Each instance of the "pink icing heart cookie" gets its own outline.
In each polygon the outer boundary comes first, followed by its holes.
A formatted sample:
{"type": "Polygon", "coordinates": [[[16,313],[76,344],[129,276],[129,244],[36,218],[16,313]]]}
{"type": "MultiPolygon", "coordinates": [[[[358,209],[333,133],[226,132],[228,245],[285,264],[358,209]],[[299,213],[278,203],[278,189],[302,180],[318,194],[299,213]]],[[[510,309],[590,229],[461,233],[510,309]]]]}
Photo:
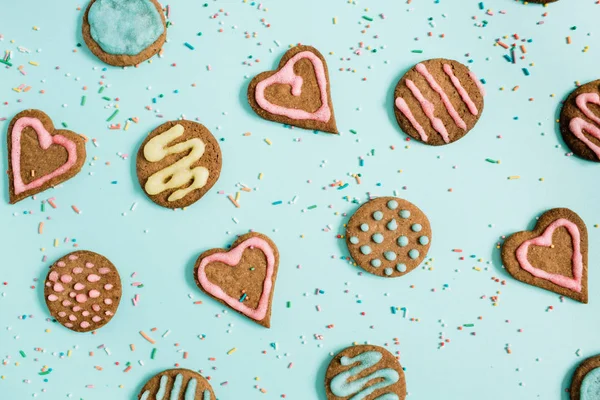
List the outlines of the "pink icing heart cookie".
{"type": "Polygon", "coordinates": [[[239,313],[268,328],[270,327],[271,305],[279,262],[279,253],[275,244],[266,236],[259,233],[249,233],[239,237],[233,244],[230,250],[220,249],[212,249],[205,252],[197,259],[194,271],[194,279],[201,290],[239,313]]]}
{"type": "Polygon", "coordinates": [[[506,239],[502,247],[502,259],[505,267],[510,274],[518,280],[574,299],[583,303],[587,303],[588,297],[588,239],[586,225],[576,213],[566,208],[556,208],[545,212],[539,219],[534,230],[517,232],[506,239]]]}
{"type": "Polygon", "coordinates": [[[52,120],[43,111],[31,109],[23,111],[16,115],[9,125],[7,138],[8,144],[8,153],[9,195],[11,204],[55,186],[75,176],[81,169],[85,161],[86,156],[85,143],[83,137],[69,130],[55,130],[52,120]]]}
{"type": "Polygon", "coordinates": [[[277,70],[260,73],[250,83],[248,89],[248,100],[251,106],[258,115],[265,119],[306,129],[317,130],[332,133],[338,133],[334,115],[331,97],[328,71],[326,61],[319,51],[310,46],[298,45],[285,53],[281,60],[277,70]]]}

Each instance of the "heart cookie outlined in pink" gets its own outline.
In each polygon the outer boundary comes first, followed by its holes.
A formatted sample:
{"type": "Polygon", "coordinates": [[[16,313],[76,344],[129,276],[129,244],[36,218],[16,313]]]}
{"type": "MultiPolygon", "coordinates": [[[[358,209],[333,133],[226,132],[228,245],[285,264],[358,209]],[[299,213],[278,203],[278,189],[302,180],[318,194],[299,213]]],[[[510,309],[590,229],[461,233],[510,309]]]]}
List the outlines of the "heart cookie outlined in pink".
{"type": "Polygon", "coordinates": [[[270,304],[270,300],[274,285],[274,278],[276,266],[276,260],[275,251],[269,242],[258,236],[253,236],[241,241],[236,247],[226,252],[215,252],[201,259],[197,267],[196,279],[200,286],[204,290],[210,295],[222,301],[233,309],[254,320],[259,322],[265,319],[269,310],[270,304]],[[230,267],[238,267],[243,253],[247,248],[256,248],[262,251],[266,258],[267,262],[266,274],[263,283],[263,289],[259,299],[257,308],[250,308],[237,298],[232,297],[225,292],[221,287],[209,281],[206,272],[206,267],[213,262],[220,262],[225,264],[230,267]]]}

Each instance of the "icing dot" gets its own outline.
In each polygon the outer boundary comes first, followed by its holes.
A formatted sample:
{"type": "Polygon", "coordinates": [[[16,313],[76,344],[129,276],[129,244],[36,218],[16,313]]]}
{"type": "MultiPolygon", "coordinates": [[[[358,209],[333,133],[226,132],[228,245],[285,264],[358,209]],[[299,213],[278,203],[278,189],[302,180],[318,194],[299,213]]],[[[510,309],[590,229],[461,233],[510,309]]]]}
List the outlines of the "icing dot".
{"type": "Polygon", "coordinates": [[[113,316],[114,314],[114,313],[108,310],[106,312],[105,310],[105,315],[108,316],[113,316]]]}
{"type": "Polygon", "coordinates": [[[87,311],[83,311],[82,314],[84,317],[88,317],[90,314],[90,312],[86,310],[87,311]]]}
{"type": "Polygon", "coordinates": [[[66,275],[62,275],[60,279],[62,283],[68,283],[72,281],[72,277],[70,275],[64,274],[66,275]]]}
{"type": "Polygon", "coordinates": [[[415,259],[419,257],[419,251],[415,249],[411,249],[408,253],[408,254],[411,259],[415,259]]]}
{"type": "Polygon", "coordinates": [[[383,219],[383,213],[380,211],[375,211],[372,215],[373,219],[376,219],[374,220],[379,221],[383,219]]]}
{"type": "Polygon", "coordinates": [[[90,323],[86,321],[84,321],[80,323],[80,327],[85,329],[89,327],[90,325],[90,323]]]}
{"type": "Polygon", "coordinates": [[[98,298],[100,296],[100,292],[98,290],[92,289],[94,290],[90,290],[89,293],[88,292],[90,298],[98,298]]]}
{"type": "Polygon", "coordinates": [[[62,292],[64,291],[64,287],[59,283],[55,283],[53,287],[53,290],[57,292],[62,292]]]}
{"type": "Polygon", "coordinates": [[[386,226],[387,229],[391,231],[395,231],[398,227],[398,225],[395,219],[392,219],[386,226]]]}
{"type": "Polygon", "coordinates": [[[106,298],[108,299],[104,299],[104,303],[107,305],[113,304],[112,303],[112,299],[106,298]]]}
{"type": "Polygon", "coordinates": [[[404,219],[408,219],[409,218],[411,214],[409,210],[402,210],[399,212],[399,216],[404,219]]]}
{"type": "Polygon", "coordinates": [[[93,304],[92,307],[92,309],[96,312],[100,311],[101,308],[100,307],[98,304],[93,304]]]}
{"type": "Polygon", "coordinates": [[[81,311],[81,307],[79,306],[74,306],[72,309],[73,312],[77,312],[81,311]]]}
{"type": "Polygon", "coordinates": [[[414,224],[411,226],[411,230],[415,232],[420,232],[422,230],[422,226],[419,224],[414,224]]]}
{"type": "Polygon", "coordinates": [[[395,200],[391,200],[387,202],[387,207],[391,210],[395,210],[398,206],[398,202],[395,200]]]}
{"type": "Polygon", "coordinates": [[[85,289],[85,285],[81,283],[80,284],[79,282],[74,285],[74,289],[79,291],[85,289]]]}
{"type": "Polygon", "coordinates": [[[94,264],[90,262],[86,262],[85,265],[87,268],[93,268],[94,266],[94,264]]]}
{"type": "Polygon", "coordinates": [[[392,275],[393,271],[393,269],[388,267],[389,268],[385,268],[384,271],[385,275],[389,276],[392,275]]]}
{"type": "Polygon", "coordinates": [[[78,258],[78,256],[72,254],[68,256],[69,260],[77,260],[78,258]]]}
{"type": "Polygon", "coordinates": [[[92,316],[92,321],[98,323],[96,322],[100,322],[102,318],[98,316],[94,316],[93,318],[92,316]]]}
{"type": "Polygon", "coordinates": [[[397,244],[401,247],[404,247],[408,245],[409,241],[408,237],[404,236],[399,236],[397,240],[397,244]]]}
{"type": "Polygon", "coordinates": [[[62,311],[58,313],[58,316],[64,318],[66,316],[66,312],[62,311]]]}
{"type": "Polygon", "coordinates": [[[58,267],[62,267],[66,266],[66,263],[63,261],[59,261],[57,264],[58,267]]]}
{"type": "Polygon", "coordinates": [[[59,276],[57,272],[56,271],[52,271],[49,275],[48,279],[53,282],[55,282],[57,281],[59,276]]]}
{"type": "Polygon", "coordinates": [[[63,300],[62,305],[65,307],[67,307],[72,304],[71,303],[69,300],[63,300]]]}
{"type": "Polygon", "coordinates": [[[361,224],[360,228],[363,232],[367,232],[369,229],[369,225],[365,223],[361,224]]]}
{"type": "Polygon", "coordinates": [[[421,245],[427,245],[429,242],[429,238],[426,236],[420,236],[418,240],[421,245]]]}
{"type": "Polygon", "coordinates": [[[100,276],[99,276],[95,274],[91,274],[87,276],[87,280],[90,282],[96,282],[100,280],[100,276]]]}
{"type": "Polygon", "coordinates": [[[68,317],[70,321],[74,321],[73,322],[77,320],[77,317],[75,315],[71,314],[72,315],[68,315],[70,316],[68,317]]]}
{"type": "Polygon", "coordinates": [[[85,303],[88,299],[87,295],[80,293],[81,294],[77,294],[76,299],[77,302],[80,303],[85,303]]]}
{"type": "Polygon", "coordinates": [[[400,272],[406,272],[407,268],[407,267],[404,263],[400,263],[396,265],[396,269],[400,272]]]}
{"type": "Polygon", "coordinates": [[[73,326],[73,324],[71,323],[65,323],[65,326],[68,328],[72,328],[73,326]]]}
{"type": "Polygon", "coordinates": [[[72,299],[73,298],[76,296],[76,293],[74,292],[70,292],[69,295],[72,299]]]}
{"type": "Polygon", "coordinates": [[[384,251],[384,256],[388,261],[392,261],[396,259],[396,253],[392,251],[386,251],[385,253],[384,251]]]}
{"type": "Polygon", "coordinates": [[[79,267],[75,267],[75,269],[74,267],[72,271],[74,274],[78,274],[82,272],[83,270],[83,268],[79,267]]]}
{"type": "Polygon", "coordinates": [[[110,272],[111,270],[111,269],[107,267],[102,267],[104,268],[100,268],[99,271],[100,274],[104,275],[110,272]]]}
{"type": "Polygon", "coordinates": [[[359,238],[355,236],[353,236],[349,238],[350,243],[354,244],[358,244],[359,242],[359,238]]]}
{"type": "Polygon", "coordinates": [[[364,245],[360,247],[360,250],[362,254],[366,255],[370,254],[372,250],[371,250],[370,246],[364,245]]]}
{"type": "Polygon", "coordinates": [[[104,284],[104,289],[107,290],[111,290],[113,287],[113,285],[111,284],[106,284],[105,286],[104,284]]]}
{"type": "Polygon", "coordinates": [[[52,294],[51,294],[47,297],[49,301],[53,302],[59,299],[58,298],[56,295],[52,294]]]}
{"type": "Polygon", "coordinates": [[[381,260],[379,259],[372,259],[370,263],[373,267],[377,268],[381,266],[381,260]]]}
{"type": "Polygon", "coordinates": [[[373,235],[372,236],[373,243],[374,242],[379,244],[383,242],[384,238],[382,234],[378,233],[377,233],[373,235]]]}

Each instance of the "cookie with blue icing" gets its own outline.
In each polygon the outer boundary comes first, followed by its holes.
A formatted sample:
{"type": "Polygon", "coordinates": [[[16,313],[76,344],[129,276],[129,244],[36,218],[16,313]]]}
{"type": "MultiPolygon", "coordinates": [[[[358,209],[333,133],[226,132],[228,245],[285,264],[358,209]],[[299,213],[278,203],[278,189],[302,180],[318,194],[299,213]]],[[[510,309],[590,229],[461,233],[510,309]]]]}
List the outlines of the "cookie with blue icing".
{"type": "Polygon", "coordinates": [[[83,18],[82,31],[84,40],[92,53],[105,63],[116,66],[128,66],[135,65],[147,60],[159,52],[166,39],[166,21],[161,5],[155,0],[92,0],[86,10],[83,18]]]}
{"type": "Polygon", "coordinates": [[[170,369],[157,374],[146,383],[138,395],[138,400],[217,400],[211,386],[203,376],[196,372],[186,369],[170,369]]]}
{"type": "Polygon", "coordinates": [[[417,267],[425,258],[431,244],[432,233],[428,218],[417,206],[403,199],[392,197],[380,197],[369,201],[361,206],[351,217],[346,227],[346,241],[350,254],[358,266],[373,274],[385,277],[397,277],[405,275],[417,267]]]}
{"type": "Polygon", "coordinates": [[[600,355],[597,355],[584,360],[575,371],[572,380],[570,391],[570,396],[571,400],[593,400],[600,399],[600,355]]]}
{"type": "Polygon", "coordinates": [[[325,383],[325,389],[328,400],[344,400],[351,399],[374,400],[403,400],[406,396],[406,385],[404,372],[402,367],[394,355],[382,347],[371,345],[357,345],[345,349],[334,357],[330,363],[326,372],[325,383]]]}

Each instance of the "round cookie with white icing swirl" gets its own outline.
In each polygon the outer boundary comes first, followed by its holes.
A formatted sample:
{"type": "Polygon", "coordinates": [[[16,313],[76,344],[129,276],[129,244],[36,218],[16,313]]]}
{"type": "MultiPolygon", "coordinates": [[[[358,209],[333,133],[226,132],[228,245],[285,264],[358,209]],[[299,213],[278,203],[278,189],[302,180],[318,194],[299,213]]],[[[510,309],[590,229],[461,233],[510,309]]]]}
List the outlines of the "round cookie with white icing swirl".
{"type": "Polygon", "coordinates": [[[157,374],[146,383],[140,392],[137,398],[139,400],[216,400],[216,397],[211,386],[203,376],[196,372],[186,369],[170,369],[157,374]]]}
{"type": "Polygon", "coordinates": [[[420,209],[413,204],[403,199],[392,197],[381,197],[369,201],[361,206],[351,217],[346,227],[346,240],[351,256],[360,267],[373,274],[385,277],[397,277],[405,275],[417,267],[427,255],[431,242],[432,233],[428,218],[420,209]]]}
{"type": "Polygon", "coordinates": [[[164,123],[150,133],[140,147],[137,157],[137,173],[140,184],[149,198],[157,204],[167,208],[180,208],[188,206],[194,203],[206,194],[219,178],[222,164],[222,157],[219,145],[217,141],[206,127],[196,122],[183,120],[164,123]]]}
{"type": "Polygon", "coordinates": [[[403,368],[391,353],[382,347],[370,345],[357,345],[345,349],[334,357],[330,363],[326,372],[325,383],[326,394],[328,400],[345,400],[350,399],[373,400],[403,400],[406,396],[406,384],[403,368]]]}

